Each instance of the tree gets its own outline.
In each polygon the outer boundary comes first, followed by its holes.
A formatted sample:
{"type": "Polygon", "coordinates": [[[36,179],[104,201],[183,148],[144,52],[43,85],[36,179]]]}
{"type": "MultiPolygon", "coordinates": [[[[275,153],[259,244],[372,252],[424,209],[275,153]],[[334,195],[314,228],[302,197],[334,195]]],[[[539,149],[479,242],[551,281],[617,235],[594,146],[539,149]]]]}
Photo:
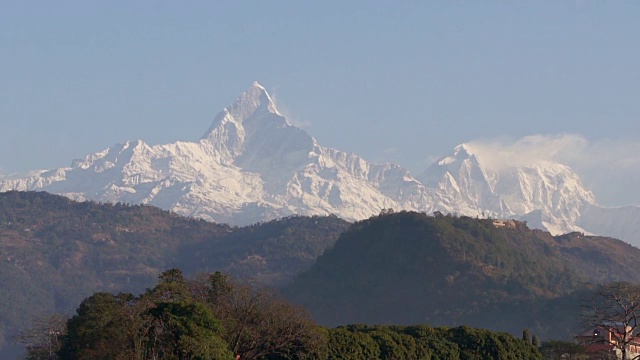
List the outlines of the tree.
{"type": "Polygon", "coordinates": [[[532,342],[531,343],[534,347],[539,348],[541,347],[540,341],[537,335],[535,333],[532,338],[532,342]]]}
{"type": "Polygon", "coordinates": [[[127,343],[125,324],[123,320],[121,309],[121,301],[130,297],[124,296],[117,297],[109,293],[96,293],[82,302],[77,310],[77,314],[67,322],[67,334],[64,339],[59,355],[63,359],[75,359],[79,360],[90,359],[119,359],[125,351],[127,343]]]}
{"type": "Polygon", "coordinates": [[[550,340],[542,343],[540,350],[546,360],[580,360],[589,358],[584,347],[575,343],[566,341],[550,340]]]}
{"type": "Polygon", "coordinates": [[[108,293],[97,293],[84,300],[77,309],[77,314],[67,322],[67,332],[59,354],[60,359],[79,360],[89,359],[138,360],[162,359],[167,360],[212,360],[232,358],[228,345],[220,336],[223,330],[208,306],[193,300],[186,282],[178,269],[171,269],[161,274],[159,284],[138,297],[122,293],[115,296],[108,293]]]}
{"type": "Polygon", "coordinates": [[[31,360],[48,360],[57,359],[56,352],[61,348],[62,340],[66,333],[66,317],[60,314],[53,314],[36,317],[29,328],[22,331],[14,338],[15,341],[25,346],[27,353],[25,358],[31,360]]]}
{"type": "Polygon", "coordinates": [[[81,303],[73,317],[67,321],[67,332],[58,355],[60,359],[95,359],[138,360],[147,359],[148,350],[153,339],[151,332],[157,321],[149,310],[157,305],[147,296],[136,297],[128,293],[122,293],[115,295],[108,293],[96,293],[81,303]]]}
{"type": "Polygon", "coordinates": [[[170,302],[164,302],[151,309],[150,312],[156,320],[150,332],[150,339],[154,339],[148,343],[145,359],[155,359],[160,358],[168,360],[216,360],[231,359],[232,356],[225,343],[219,336],[221,329],[218,322],[214,317],[209,308],[200,303],[170,302]]]}
{"type": "Polygon", "coordinates": [[[181,270],[173,268],[165,271],[159,275],[159,282],[157,286],[149,290],[134,301],[143,312],[137,312],[138,326],[134,326],[131,330],[132,338],[139,339],[139,348],[144,349],[142,353],[138,351],[133,353],[141,359],[155,359],[160,358],[170,360],[228,359],[232,357],[227,344],[220,336],[223,330],[211,311],[205,304],[196,300],[181,270]]]}
{"type": "Polygon", "coordinates": [[[531,337],[530,330],[526,328],[523,330],[523,334],[522,336],[523,342],[524,340],[526,344],[531,344],[531,337]]]}
{"type": "MultiPolygon", "coordinates": [[[[108,293],[96,293],[82,302],[73,317],[67,321],[67,331],[57,356],[64,360],[106,359],[113,360],[205,360],[230,359],[239,354],[242,359],[276,360],[283,359],[309,359],[322,358],[326,351],[326,335],[311,319],[305,311],[286,302],[279,294],[267,289],[257,289],[247,285],[233,282],[221,273],[215,273],[203,281],[188,281],[184,279],[180,270],[172,269],[161,274],[158,285],[139,296],[123,293],[116,295],[108,293]]],[[[44,356],[33,359],[49,359],[44,356]]]]}
{"type": "Polygon", "coordinates": [[[583,316],[585,335],[578,337],[588,346],[598,343],[610,346],[614,352],[619,353],[621,360],[640,359],[640,354],[631,351],[630,346],[635,344],[640,326],[640,286],[624,282],[616,282],[601,286],[595,293],[591,300],[585,305],[583,316]]]}
{"type": "MultiPolygon", "coordinates": [[[[241,284],[233,281],[219,271],[209,277],[207,284],[199,284],[208,288],[208,298],[207,302],[216,317],[221,320],[225,333],[223,337],[228,343],[234,354],[240,355],[242,359],[284,359],[312,357],[314,353],[324,346],[325,337],[310,317],[302,308],[294,306],[288,303],[276,292],[268,289],[257,289],[245,284],[241,284]]],[[[192,291],[196,290],[197,295],[204,292],[195,285],[191,285],[192,291]]]]}
{"type": "Polygon", "coordinates": [[[177,301],[188,301],[193,299],[189,288],[181,270],[174,268],[162,272],[159,276],[159,284],[145,294],[151,296],[156,301],[164,302],[177,301]]]}

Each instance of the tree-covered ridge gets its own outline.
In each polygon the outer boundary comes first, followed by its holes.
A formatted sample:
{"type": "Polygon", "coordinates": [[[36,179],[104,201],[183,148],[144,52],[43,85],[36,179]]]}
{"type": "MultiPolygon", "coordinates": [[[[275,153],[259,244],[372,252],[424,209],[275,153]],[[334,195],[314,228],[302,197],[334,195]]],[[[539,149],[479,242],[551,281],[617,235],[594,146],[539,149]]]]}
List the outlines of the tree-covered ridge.
{"type": "Polygon", "coordinates": [[[339,234],[350,224],[335,217],[293,217],[241,228],[178,216],[151,206],[118,204],[101,204],[93,202],[75,202],[63,197],[42,192],[0,192],[0,297],[0,346],[34,315],[56,311],[69,312],[78,301],[96,291],[132,291],[152,285],[157,273],[168,267],[182,267],[189,273],[197,271],[220,270],[239,277],[250,278],[262,283],[280,284],[289,280],[294,274],[311,266],[316,256],[335,241],[339,234]]]}
{"type": "Polygon", "coordinates": [[[196,271],[207,271],[219,269],[211,267],[211,259],[215,258],[225,266],[220,269],[236,277],[251,278],[261,284],[281,285],[288,282],[298,273],[309,268],[326,249],[334,244],[341,232],[348,228],[349,223],[334,216],[321,217],[317,216],[308,217],[294,216],[277,220],[234,229],[218,241],[211,241],[194,244],[186,244],[181,247],[178,256],[182,261],[181,265],[187,272],[196,271]]]}
{"type": "Polygon", "coordinates": [[[390,326],[349,325],[327,330],[329,343],[327,358],[331,360],[388,359],[406,360],[419,359],[436,359],[449,360],[468,359],[472,360],[543,359],[536,347],[509,334],[462,326],[453,328],[443,327],[430,327],[425,325],[405,326],[390,326]]]}
{"type": "Polygon", "coordinates": [[[528,229],[524,223],[509,221],[506,226],[489,219],[425,214],[412,212],[401,212],[378,216],[356,223],[343,233],[334,246],[323,254],[309,271],[300,274],[286,290],[289,298],[306,306],[321,324],[333,326],[348,323],[414,324],[423,322],[432,325],[468,325],[517,333],[524,327],[529,327],[546,338],[559,333],[566,336],[573,330],[580,292],[587,283],[618,279],[638,281],[640,277],[636,272],[610,272],[604,278],[602,272],[585,273],[582,269],[592,263],[593,255],[582,258],[576,248],[587,254],[595,254],[608,261],[601,264],[611,269],[640,261],[640,251],[614,239],[585,237],[568,241],[563,237],[554,237],[545,232],[528,229]],[[602,243],[611,243],[607,251],[601,251],[602,243]],[[599,241],[599,247],[592,246],[599,241]],[[625,250],[619,254],[616,249],[625,250]]]}
{"type": "Polygon", "coordinates": [[[150,360],[209,360],[213,359],[270,360],[291,359],[345,360],[378,359],[408,360],[421,359],[519,359],[542,359],[537,346],[507,334],[467,327],[445,328],[433,328],[425,325],[409,326],[380,326],[352,325],[331,329],[318,327],[303,310],[284,301],[278,294],[264,288],[255,288],[239,283],[219,272],[186,280],[179,269],[171,269],[161,273],[159,284],[137,296],[127,293],[96,293],[82,301],[74,316],[63,324],[55,317],[43,322],[20,338],[26,347],[28,360],[69,360],[95,359],[150,360]]]}
{"type": "Polygon", "coordinates": [[[9,192],[0,195],[0,343],[12,335],[34,315],[55,311],[69,312],[84,297],[96,291],[135,291],[153,284],[155,275],[164,268],[181,267],[188,274],[221,270],[234,276],[264,284],[282,284],[313,264],[314,258],[330,247],[314,267],[287,289],[287,297],[308,306],[317,320],[326,325],[354,323],[405,324],[427,323],[432,326],[453,326],[468,325],[519,334],[525,326],[543,338],[563,338],[575,331],[573,313],[583,295],[582,284],[617,280],[640,282],[640,273],[634,270],[640,258],[640,250],[614,239],[586,236],[576,233],[555,237],[543,231],[528,229],[524,223],[507,221],[505,226],[493,224],[495,220],[404,212],[382,215],[351,225],[335,217],[294,217],[238,228],[186,218],[149,206],[118,204],[79,203],[47,193],[9,192]]]}
{"type": "Polygon", "coordinates": [[[36,359],[68,359],[177,360],[215,360],[232,359],[238,356],[243,359],[303,359],[325,345],[321,332],[304,311],[285,302],[275,293],[265,289],[258,289],[235,282],[219,272],[201,276],[196,279],[185,279],[179,269],[171,269],[161,273],[159,284],[137,296],[127,293],[96,293],[84,300],[63,328],[56,331],[59,345],[52,352],[47,345],[24,341],[28,351],[27,356],[36,359]]]}

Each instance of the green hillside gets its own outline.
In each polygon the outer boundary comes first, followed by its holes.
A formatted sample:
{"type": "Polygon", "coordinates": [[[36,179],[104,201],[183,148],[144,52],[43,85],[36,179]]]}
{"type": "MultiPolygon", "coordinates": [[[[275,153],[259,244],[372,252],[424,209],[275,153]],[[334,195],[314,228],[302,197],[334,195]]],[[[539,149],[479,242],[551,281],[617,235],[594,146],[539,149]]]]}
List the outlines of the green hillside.
{"type": "Polygon", "coordinates": [[[576,233],[555,237],[546,232],[528,229],[524,223],[509,221],[496,225],[493,220],[441,215],[433,216],[412,212],[402,212],[375,217],[354,224],[342,235],[333,247],[322,255],[310,270],[301,274],[285,289],[288,297],[306,307],[321,324],[331,326],[354,323],[383,324],[423,324],[454,326],[465,325],[509,332],[515,334],[528,327],[542,336],[560,338],[569,334],[573,330],[580,301],[588,289],[588,283],[617,280],[640,281],[639,273],[629,270],[640,261],[640,250],[615,239],[585,236],[576,233]]]}
{"type": "Polygon", "coordinates": [[[353,224],[334,217],[292,217],[241,228],[182,217],[150,206],[87,202],[79,203],[60,196],[31,192],[0,193],[0,347],[0,358],[10,358],[9,338],[36,315],[57,311],[69,314],[83,298],[97,291],[121,291],[137,293],[153,285],[157,274],[168,268],[182,268],[187,275],[220,270],[230,275],[262,285],[283,286],[296,279],[284,289],[289,299],[305,306],[322,325],[333,326],[353,323],[445,326],[456,327],[466,325],[518,334],[527,327],[542,338],[564,338],[576,330],[576,313],[592,284],[620,280],[640,282],[640,274],[635,270],[640,260],[640,250],[618,240],[573,233],[555,237],[546,232],[527,228],[526,223],[462,217],[403,212],[378,216],[353,224]]]}
{"type": "Polygon", "coordinates": [[[41,192],[0,192],[0,347],[9,342],[8,338],[35,315],[57,311],[68,313],[85,297],[96,291],[119,291],[138,292],[154,284],[158,273],[167,268],[180,267],[188,273],[209,270],[221,270],[231,275],[254,280],[261,284],[278,285],[290,280],[294,274],[308,268],[322,251],[333,243],[349,223],[335,217],[293,217],[247,227],[239,228],[186,218],[149,206],[117,204],[79,203],[63,197],[41,192]]]}

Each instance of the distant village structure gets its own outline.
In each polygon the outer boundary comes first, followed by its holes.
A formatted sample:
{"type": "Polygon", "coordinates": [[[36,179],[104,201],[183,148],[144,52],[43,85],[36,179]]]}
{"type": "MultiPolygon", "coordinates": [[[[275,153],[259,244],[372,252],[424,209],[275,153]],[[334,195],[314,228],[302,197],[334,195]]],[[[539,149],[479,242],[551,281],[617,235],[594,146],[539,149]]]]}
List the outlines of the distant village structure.
{"type": "Polygon", "coordinates": [[[500,220],[495,220],[493,221],[493,225],[496,227],[502,227],[506,228],[515,229],[516,227],[516,221],[511,219],[507,220],[508,219],[498,219],[500,220]]]}
{"type": "MultiPolygon", "coordinates": [[[[619,326],[605,327],[596,327],[584,332],[575,338],[579,344],[583,346],[588,354],[588,360],[617,359],[623,359],[622,348],[621,342],[625,333],[630,331],[630,327],[626,325],[626,329],[621,323],[619,326]]],[[[627,359],[640,359],[640,336],[634,335],[626,346],[626,355],[627,359]]]]}

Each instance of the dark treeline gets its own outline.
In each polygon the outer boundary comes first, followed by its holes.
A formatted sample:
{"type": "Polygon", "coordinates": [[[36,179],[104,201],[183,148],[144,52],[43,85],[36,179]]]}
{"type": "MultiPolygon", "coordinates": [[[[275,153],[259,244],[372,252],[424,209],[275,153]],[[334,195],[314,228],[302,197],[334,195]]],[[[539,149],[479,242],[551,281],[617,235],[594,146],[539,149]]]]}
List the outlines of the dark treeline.
{"type": "Polygon", "coordinates": [[[39,319],[31,329],[26,330],[16,339],[25,346],[27,353],[24,359],[67,359],[71,360],[98,359],[172,359],[180,360],[193,359],[372,359],[543,359],[538,349],[530,343],[507,334],[467,327],[389,326],[352,325],[330,329],[317,326],[304,310],[288,303],[274,291],[236,282],[220,272],[185,279],[179,269],[172,269],[161,273],[158,285],[137,296],[129,293],[96,293],[82,301],[74,316],[68,319],[55,315],[39,319]]]}
{"type": "Polygon", "coordinates": [[[363,359],[476,359],[543,359],[538,349],[529,343],[505,333],[473,328],[465,326],[451,328],[445,327],[430,327],[425,325],[409,326],[398,326],[388,325],[384,326],[351,325],[327,330],[328,341],[325,359],[346,359],[350,360],[363,359]]]}

